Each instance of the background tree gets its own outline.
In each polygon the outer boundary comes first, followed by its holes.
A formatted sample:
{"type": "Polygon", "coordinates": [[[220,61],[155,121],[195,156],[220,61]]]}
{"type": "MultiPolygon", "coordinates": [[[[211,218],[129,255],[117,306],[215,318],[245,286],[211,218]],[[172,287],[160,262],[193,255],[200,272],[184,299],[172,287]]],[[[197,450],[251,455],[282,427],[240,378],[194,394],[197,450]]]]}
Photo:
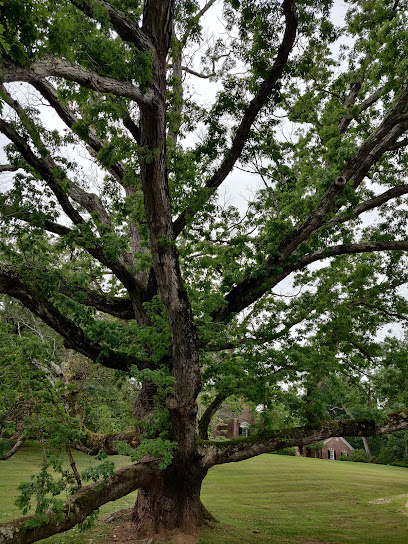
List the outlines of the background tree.
{"type": "Polygon", "coordinates": [[[203,23],[216,1],[132,0],[3,0],[0,7],[2,132],[9,141],[2,172],[13,172],[2,193],[0,291],[17,299],[63,338],[64,346],[108,368],[131,374],[141,387],[133,408],[139,442],[133,456],[139,462],[115,473],[101,485],[83,486],[46,518],[29,517],[2,525],[0,543],[32,542],[74,526],[102,504],[139,488],[133,519],[140,535],[196,527],[209,515],[200,502],[200,485],[211,466],[340,435],[370,436],[406,428],[406,411],[395,413],[381,424],[371,419],[324,421],[317,385],[334,371],[357,375],[372,355],[377,334],[387,320],[404,318],[405,302],[399,291],[406,281],[406,153],[408,121],[406,73],[407,43],[407,1],[350,1],[342,30],[330,23],[330,0],[269,2],[254,0],[218,2],[223,35],[206,38],[203,23]],[[258,432],[257,439],[213,444],[206,441],[206,428],[215,412],[232,393],[256,404],[285,401],[300,418],[298,428],[258,432]],[[217,191],[236,167],[262,183],[243,211],[221,202],[217,191]],[[209,107],[195,100],[192,80],[211,79],[219,90],[209,107]],[[197,422],[197,397],[201,389],[215,396],[197,422]],[[43,113],[42,104],[58,118],[59,131],[43,113]],[[288,299],[280,289],[292,281],[294,290],[288,299]],[[346,40],[336,56],[340,36],[346,40]]]}

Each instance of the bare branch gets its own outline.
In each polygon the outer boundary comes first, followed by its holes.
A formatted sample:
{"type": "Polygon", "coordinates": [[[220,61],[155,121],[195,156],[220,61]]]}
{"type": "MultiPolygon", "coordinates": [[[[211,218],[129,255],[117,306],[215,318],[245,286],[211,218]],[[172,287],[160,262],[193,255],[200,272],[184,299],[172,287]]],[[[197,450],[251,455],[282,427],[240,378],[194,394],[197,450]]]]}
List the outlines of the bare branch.
{"type": "Polygon", "coordinates": [[[5,172],[14,172],[18,170],[18,167],[14,166],[10,164],[3,164],[1,165],[0,166],[0,173],[5,172]]]}
{"type": "Polygon", "coordinates": [[[139,463],[118,469],[106,482],[102,481],[83,487],[68,499],[62,507],[61,513],[64,519],[60,521],[51,510],[47,512],[47,517],[38,526],[32,527],[29,522],[36,519],[35,515],[28,516],[9,522],[0,524],[0,544],[30,544],[59,533],[65,532],[85,520],[94,510],[107,503],[124,496],[141,487],[148,486],[158,471],[157,461],[139,463]]]}
{"type": "MultiPolygon", "coordinates": [[[[186,72],[199,78],[206,79],[207,79],[216,75],[215,73],[207,74],[203,74],[193,70],[191,68],[182,65],[181,68],[181,70],[186,72]]],[[[167,66],[170,68],[174,68],[174,64],[167,66]]]]}

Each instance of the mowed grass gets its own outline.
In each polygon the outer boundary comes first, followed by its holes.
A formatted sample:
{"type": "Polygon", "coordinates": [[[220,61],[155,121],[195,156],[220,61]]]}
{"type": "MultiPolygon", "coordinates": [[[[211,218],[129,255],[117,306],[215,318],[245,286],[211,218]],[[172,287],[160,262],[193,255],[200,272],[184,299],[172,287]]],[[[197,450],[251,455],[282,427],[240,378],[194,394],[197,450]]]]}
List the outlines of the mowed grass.
{"type": "Polygon", "coordinates": [[[395,467],[272,455],[263,455],[253,459],[212,469],[206,479],[202,497],[204,503],[213,514],[232,528],[226,531],[221,527],[212,534],[204,534],[200,544],[258,544],[286,542],[303,543],[325,542],[347,544],[408,544],[408,538],[408,469],[395,467]],[[389,503],[369,504],[373,499],[394,497],[389,503]],[[405,493],[407,498],[394,498],[405,493]]]}
{"type": "MultiPolygon", "coordinates": [[[[294,543],[312,544],[325,543],[348,544],[408,544],[408,497],[397,497],[408,493],[408,469],[386,466],[339,462],[272,455],[264,455],[247,461],[216,467],[210,470],[203,487],[202,499],[207,508],[221,521],[212,529],[206,529],[201,534],[199,544],[239,544],[294,543]],[[390,498],[389,502],[374,504],[369,502],[381,498],[390,498]]],[[[0,521],[6,521],[18,516],[19,512],[14,505],[18,483],[26,480],[34,473],[41,458],[40,451],[37,445],[30,443],[10,460],[0,463],[0,521]]],[[[113,535],[114,527],[106,524],[99,524],[92,532],[81,533],[76,529],[43,541],[48,544],[109,544],[115,541],[113,535]]],[[[100,509],[102,519],[110,512],[131,506],[136,498],[134,493],[100,509]]],[[[78,467],[82,470],[88,466],[90,461],[88,456],[76,453],[78,467]]],[[[117,467],[127,464],[128,459],[118,456],[114,458],[117,467]]]]}
{"type": "MultiPolygon", "coordinates": [[[[6,461],[0,462],[0,522],[9,521],[22,515],[20,510],[13,504],[19,493],[18,486],[21,482],[29,481],[31,475],[36,473],[42,460],[42,453],[38,443],[28,441],[13,457],[6,461]]],[[[81,532],[77,528],[41,541],[45,544],[97,544],[111,541],[106,539],[111,528],[105,524],[97,527],[97,530],[81,532]]],[[[100,510],[100,519],[104,518],[110,513],[123,508],[128,508],[134,505],[137,492],[133,493],[114,502],[103,506],[100,510]]],[[[79,452],[73,452],[78,470],[81,472],[96,462],[92,458],[79,452]]],[[[115,469],[129,464],[129,458],[122,456],[113,456],[109,458],[115,462],[115,469]]],[[[66,468],[70,467],[67,460],[66,468]]]]}

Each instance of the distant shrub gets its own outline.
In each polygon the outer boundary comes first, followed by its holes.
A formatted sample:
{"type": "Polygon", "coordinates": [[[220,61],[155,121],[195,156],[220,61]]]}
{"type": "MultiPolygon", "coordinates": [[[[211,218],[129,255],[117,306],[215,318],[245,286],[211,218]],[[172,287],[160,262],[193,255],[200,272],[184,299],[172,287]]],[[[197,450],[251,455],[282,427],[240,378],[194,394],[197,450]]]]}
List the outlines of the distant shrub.
{"type": "Polygon", "coordinates": [[[389,463],[393,466],[397,466],[405,468],[408,468],[408,457],[405,456],[402,461],[396,458],[394,460],[392,463],[389,463]]]}
{"type": "Polygon", "coordinates": [[[372,456],[370,457],[368,462],[374,464],[380,464],[380,463],[378,459],[378,457],[374,456],[372,456]]]}
{"type": "Polygon", "coordinates": [[[272,453],[279,455],[296,456],[296,448],[294,447],[288,447],[272,453]]]}
{"type": "Polygon", "coordinates": [[[358,462],[378,464],[379,462],[378,458],[374,456],[369,456],[371,455],[367,454],[365,450],[361,449],[356,449],[351,452],[350,452],[349,456],[342,456],[338,459],[343,461],[358,462]]]}
{"type": "Polygon", "coordinates": [[[351,452],[350,453],[347,459],[348,461],[355,462],[359,462],[368,463],[370,459],[370,456],[362,449],[356,449],[351,452]]]}

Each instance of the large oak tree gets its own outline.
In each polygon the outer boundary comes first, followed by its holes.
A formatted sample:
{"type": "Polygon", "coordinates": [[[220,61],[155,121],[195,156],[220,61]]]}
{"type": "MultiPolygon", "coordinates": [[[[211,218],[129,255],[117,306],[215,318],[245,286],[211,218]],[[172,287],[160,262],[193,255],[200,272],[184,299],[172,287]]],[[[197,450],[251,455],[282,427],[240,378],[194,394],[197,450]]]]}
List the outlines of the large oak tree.
{"type": "Polygon", "coordinates": [[[199,500],[201,485],[210,467],[338,435],[371,436],[408,427],[405,410],[380,423],[370,419],[326,421],[319,387],[330,373],[355,377],[380,359],[375,343],[381,326],[406,319],[406,305],[400,289],[406,283],[406,226],[408,99],[406,68],[408,49],[407,0],[351,0],[342,30],[330,21],[341,18],[330,0],[233,0],[200,2],[193,0],[4,0],[0,3],[1,107],[0,130],[7,139],[1,198],[0,292],[17,299],[63,338],[65,346],[106,367],[129,373],[141,384],[134,407],[140,460],[99,484],[82,487],[68,499],[58,516],[52,513],[35,525],[26,517],[0,526],[0,543],[30,543],[75,526],[101,505],[139,488],[133,518],[139,534],[198,527],[209,514],[199,500]],[[208,427],[215,412],[233,394],[264,407],[288,399],[299,426],[271,432],[266,423],[252,438],[223,443],[208,441],[208,427]],[[255,187],[239,210],[222,197],[222,185],[238,182],[237,172],[255,187]],[[194,93],[205,80],[216,90],[198,101],[194,93]],[[197,399],[201,391],[209,395],[206,411],[198,418],[197,399]]]}

